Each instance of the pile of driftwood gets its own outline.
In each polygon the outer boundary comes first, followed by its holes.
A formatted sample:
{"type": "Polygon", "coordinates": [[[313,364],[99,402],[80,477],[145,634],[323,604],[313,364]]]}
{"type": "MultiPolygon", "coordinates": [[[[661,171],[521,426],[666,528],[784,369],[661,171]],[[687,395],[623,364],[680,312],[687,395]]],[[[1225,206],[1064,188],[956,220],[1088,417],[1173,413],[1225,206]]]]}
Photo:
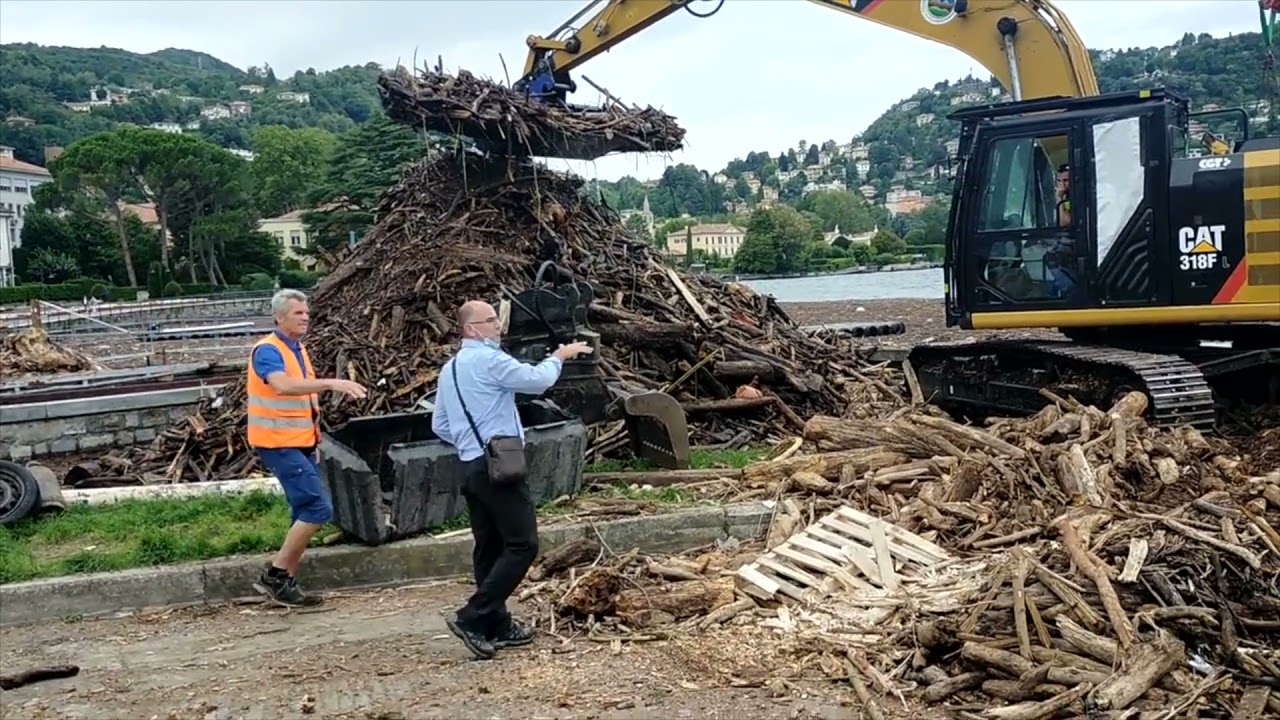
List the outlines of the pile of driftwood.
{"type": "MultiPolygon", "coordinates": [[[[542,261],[553,260],[595,291],[588,320],[602,338],[601,368],[606,381],[633,390],[664,390],[680,400],[688,413],[695,445],[742,445],[800,433],[805,417],[818,413],[842,415],[851,403],[863,414],[902,403],[898,371],[860,359],[850,340],[801,330],[771,297],[757,295],[746,286],[686,275],[661,263],[643,242],[630,237],[615,213],[584,195],[581,180],[531,164],[508,165],[467,153],[426,162],[410,170],[380,204],[376,227],[318,286],[309,299],[313,325],[307,341],[318,374],[349,378],[370,388],[369,398],[357,402],[332,395],[322,397],[325,424],[331,427],[350,418],[408,410],[434,387],[441,365],[456,350],[455,308],[469,299],[502,300],[529,288],[542,261]]],[[[101,475],[92,484],[203,481],[246,477],[257,467],[245,443],[245,389],[238,380],[184,421],[161,433],[151,447],[100,458],[101,475]]],[[[600,426],[596,454],[622,447],[612,427],[600,426]]]]}
{"type": "Polygon", "coordinates": [[[380,75],[377,83],[387,116],[411,127],[468,138],[487,151],[509,156],[555,157],[592,160],[614,152],[671,152],[681,149],[685,130],[676,124],[675,118],[652,108],[627,107],[606,92],[608,103],[603,107],[581,108],[538,102],[523,93],[477,77],[462,69],[456,76],[424,68],[416,77],[408,70],[399,66],[393,73],[380,75]]]}
{"type": "MultiPolygon", "coordinates": [[[[542,598],[542,617],[565,628],[576,621],[595,639],[669,640],[701,649],[738,642],[761,646],[761,628],[771,631],[790,660],[771,659],[774,671],[737,669],[724,682],[789,685],[814,670],[841,681],[872,718],[912,697],[979,717],[1030,720],[1061,716],[1166,717],[1268,717],[1280,709],[1280,531],[1280,471],[1256,476],[1241,474],[1246,459],[1191,429],[1157,430],[1143,422],[1144,396],[1133,392],[1105,411],[1059,398],[1033,418],[993,420],[984,428],[962,425],[923,405],[905,409],[886,421],[816,416],[806,425],[807,450],[717,474],[737,479],[741,497],[766,497],[780,501],[765,542],[678,558],[618,556],[587,540],[549,552],[526,595],[542,598]],[[818,538],[849,543],[819,518],[822,510],[844,506],[849,517],[874,516],[893,523],[889,545],[914,537],[916,548],[937,543],[944,559],[925,569],[895,562],[901,581],[883,583],[878,550],[862,549],[875,563],[836,562],[831,550],[802,558],[818,538]],[[766,561],[775,570],[789,559],[803,561],[781,570],[811,587],[803,602],[782,594],[763,600],[737,570],[782,545],[791,549],[766,561]]],[[[687,471],[690,480],[715,471],[687,471]]]]}
{"type": "Polygon", "coordinates": [[[8,378],[34,373],[57,373],[87,371],[96,368],[91,359],[76,351],[63,347],[52,341],[44,330],[38,327],[30,326],[19,331],[5,334],[0,340],[0,378],[8,378]]]}

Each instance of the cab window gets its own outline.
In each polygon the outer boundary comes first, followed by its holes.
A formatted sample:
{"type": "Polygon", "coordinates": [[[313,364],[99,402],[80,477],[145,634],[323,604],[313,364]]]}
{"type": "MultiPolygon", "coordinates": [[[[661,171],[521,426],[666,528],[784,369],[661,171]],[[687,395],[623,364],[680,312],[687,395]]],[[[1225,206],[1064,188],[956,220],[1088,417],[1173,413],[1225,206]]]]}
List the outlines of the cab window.
{"type": "Polygon", "coordinates": [[[1056,188],[1058,169],[1066,165],[1069,154],[1069,143],[1066,135],[999,139],[989,146],[990,159],[987,165],[979,223],[979,232],[991,232],[1054,228],[1070,224],[1069,214],[1063,213],[1056,188]]]}

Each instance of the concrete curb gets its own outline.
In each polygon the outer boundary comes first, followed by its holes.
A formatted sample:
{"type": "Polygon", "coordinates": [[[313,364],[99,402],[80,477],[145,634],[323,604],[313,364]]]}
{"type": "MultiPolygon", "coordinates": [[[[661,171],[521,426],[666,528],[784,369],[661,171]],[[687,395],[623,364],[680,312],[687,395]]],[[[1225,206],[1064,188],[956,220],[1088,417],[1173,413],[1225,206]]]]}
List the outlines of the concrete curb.
{"type": "MultiPolygon", "coordinates": [[[[47,579],[0,586],[0,627],[77,617],[93,617],[154,607],[216,604],[255,594],[250,585],[262,570],[268,556],[242,556],[206,562],[47,579]]],[[[550,526],[540,529],[540,553],[579,537],[600,537],[615,553],[637,548],[646,553],[676,552],[730,538],[753,539],[767,531],[772,510],[759,503],[741,503],[732,505],[701,507],[660,515],[550,526]]],[[[320,590],[400,584],[428,579],[470,574],[473,542],[469,532],[437,538],[417,538],[375,547],[349,546],[312,549],[304,558],[300,576],[306,589],[320,590]]]]}

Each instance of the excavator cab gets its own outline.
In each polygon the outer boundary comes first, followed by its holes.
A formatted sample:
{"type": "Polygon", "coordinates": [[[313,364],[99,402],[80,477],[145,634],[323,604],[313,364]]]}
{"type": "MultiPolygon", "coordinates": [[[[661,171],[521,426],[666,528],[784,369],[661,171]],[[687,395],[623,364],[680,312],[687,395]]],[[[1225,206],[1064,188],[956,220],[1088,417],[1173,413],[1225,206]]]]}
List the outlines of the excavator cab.
{"type": "MultiPolygon", "coordinates": [[[[559,345],[577,340],[592,345],[593,352],[564,363],[560,379],[545,395],[561,408],[579,417],[587,426],[618,419],[624,420],[633,454],[657,466],[671,469],[686,468],[689,464],[689,439],[686,415],[680,405],[671,395],[660,392],[627,393],[604,383],[600,365],[600,336],[589,328],[586,314],[595,294],[590,284],[576,282],[568,271],[550,260],[541,264],[532,288],[508,296],[509,310],[502,346],[510,355],[526,362],[537,363],[559,345]]],[[[527,396],[518,396],[517,401],[531,399],[527,396]]]]}
{"type": "Polygon", "coordinates": [[[960,168],[953,192],[945,268],[947,324],[968,329],[1058,329],[1072,342],[990,341],[953,348],[919,345],[911,357],[926,392],[1003,412],[1036,412],[1044,401],[1039,389],[1063,382],[1103,407],[1127,388],[1146,391],[1156,422],[1212,428],[1220,399],[1255,393],[1273,377],[1280,358],[1280,273],[1276,228],[1280,183],[1276,139],[1242,140],[1225,155],[1188,156],[1183,150],[1205,127],[1184,98],[1162,89],[1084,97],[1034,100],[964,109],[953,116],[961,121],[960,168]]]}

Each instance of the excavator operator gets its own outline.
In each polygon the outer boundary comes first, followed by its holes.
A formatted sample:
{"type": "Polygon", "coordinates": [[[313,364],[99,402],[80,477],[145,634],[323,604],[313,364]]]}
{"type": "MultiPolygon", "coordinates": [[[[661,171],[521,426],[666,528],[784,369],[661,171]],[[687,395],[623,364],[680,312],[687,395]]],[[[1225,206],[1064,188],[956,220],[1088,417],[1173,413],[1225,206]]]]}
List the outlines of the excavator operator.
{"type": "Polygon", "coordinates": [[[1062,164],[1057,169],[1056,182],[1057,218],[1059,227],[1069,227],[1072,221],[1071,212],[1070,187],[1070,165],[1062,164]]]}

